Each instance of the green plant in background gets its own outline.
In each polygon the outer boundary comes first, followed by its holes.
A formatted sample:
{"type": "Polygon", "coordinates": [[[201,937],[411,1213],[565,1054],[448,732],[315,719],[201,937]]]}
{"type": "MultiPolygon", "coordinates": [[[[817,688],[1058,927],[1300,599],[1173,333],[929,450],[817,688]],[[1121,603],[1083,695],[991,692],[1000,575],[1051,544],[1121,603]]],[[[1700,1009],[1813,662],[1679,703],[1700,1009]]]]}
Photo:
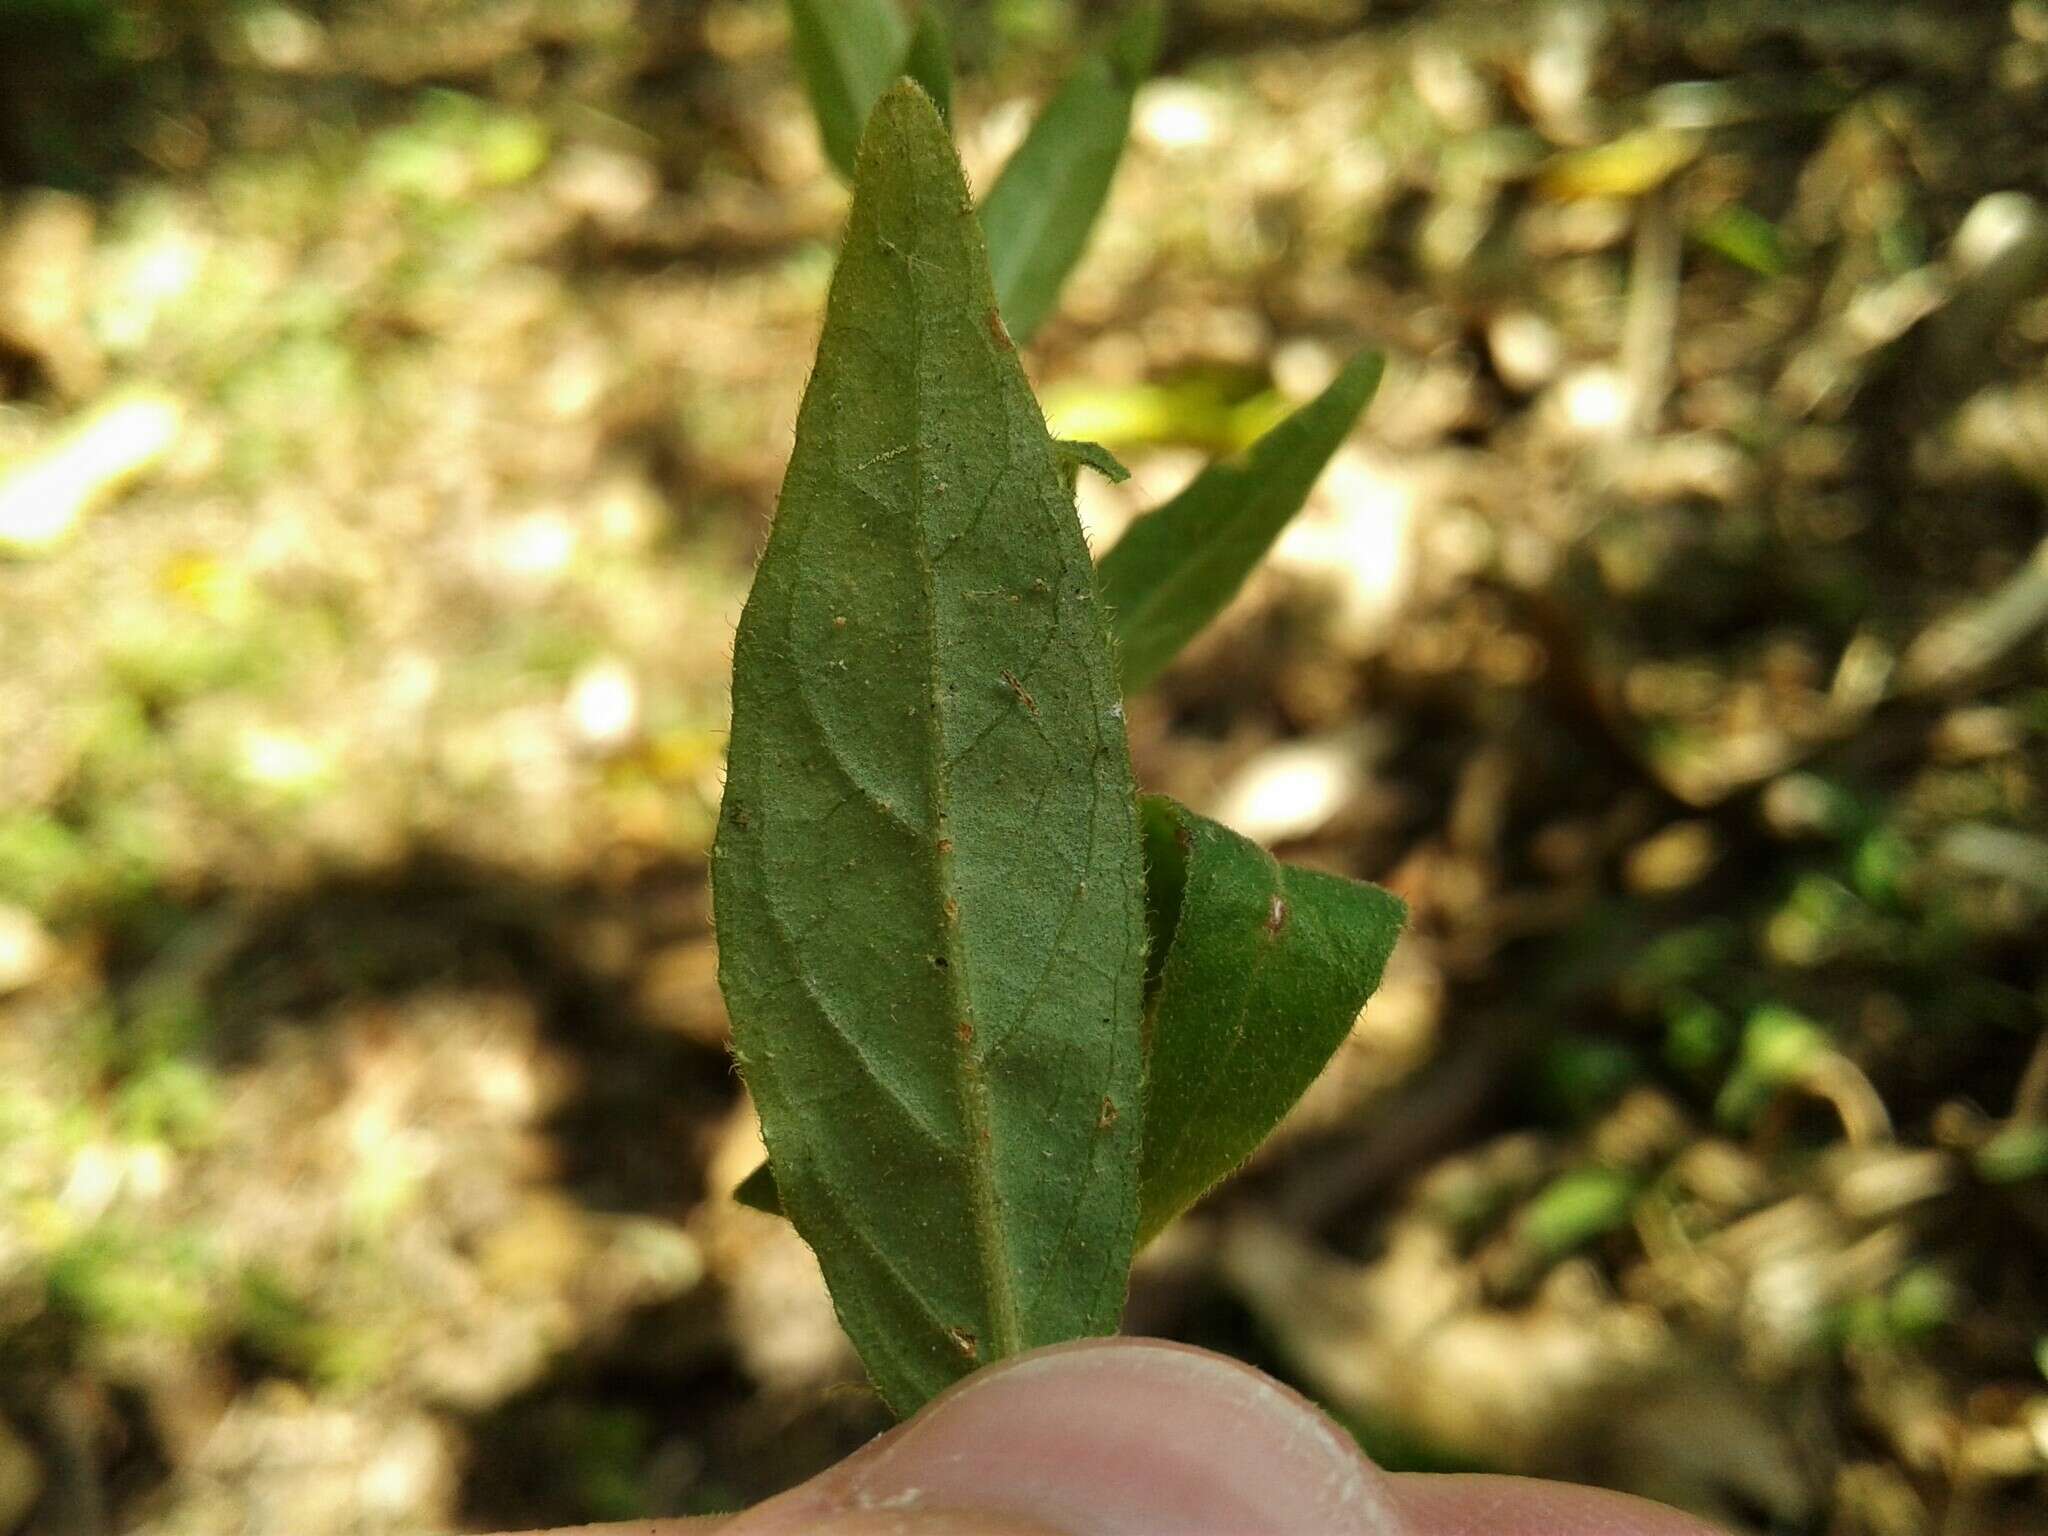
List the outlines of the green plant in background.
{"type": "MultiPolygon", "coordinates": [[[[1000,312],[1014,341],[1027,344],[1053,309],[1059,290],[1081,256],[1104,205],[1127,138],[1135,93],[1156,62],[1164,15],[1156,0],[1137,4],[1107,49],[1087,59],[1047,105],[979,208],[1000,312]]],[[[812,103],[829,161],[851,180],[862,126],[887,84],[904,74],[918,81],[944,117],[950,114],[951,57],[944,20],[936,0],[922,4],[915,27],[907,27],[895,0],[790,0],[796,58],[812,103]]]]}
{"type": "Polygon", "coordinates": [[[1379,354],[1367,352],[1356,357],[1323,394],[1254,444],[1241,463],[1214,464],[1175,498],[1132,527],[1102,561],[1099,574],[1103,597],[1117,616],[1120,676],[1125,687],[1136,690],[1149,683],[1228,601],[1305,502],[1324,466],[1343,442],[1375,392],[1383,369],[1379,354]]]}
{"type": "MultiPolygon", "coordinates": [[[[1370,396],[1378,365],[1364,361],[1237,466],[1219,466],[1092,568],[1071,497],[1079,466],[1118,470],[1098,449],[1053,441],[1017,357],[1009,306],[1033,320],[1051,305],[1032,281],[1000,294],[984,229],[933,97],[909,80],[882,93],[853,161],[856,196],[778,514],[736,640],[729,772],[712,867],[721,974],[739,1060],[759,1107],[773,1178],[750,1181],[752,1199],[785,1210],[818,1254],[842,1320],[887,1402],[906,1413],[967,1372],[1011,1353],[1116,1328],[1135,1248],[1245,1159],[1320,1070],[1377,984],[1404,915],[1397,899],[1371,886],[1283,866],[1247,841],[1133,785],[1120,688],[1150,677],[1227,602],[1305,496],[1370,396]]],[[[1101,197],[1094,177],[1034,173],[1013,224],[1049,248],[1078,253],[1101,197]]],[[[829,146],[874,74],[872,59],[821,89],[816,56],[806,63],[829,146]]],[[[1034,132],[1041,167],[1060,164],[1101,117],[1055,104],[1034,132]]],[[[798,42],[816,55],[839,8],[798,4],[798,42]]],[[[1062,275],[1073,257],[1014,269],[1062,275]]],[[[1157,36],[1149,8],[1124,33],[1157,36]]],[[[1102,170],[1101,142],[1073,157],[1102,170]]]]}

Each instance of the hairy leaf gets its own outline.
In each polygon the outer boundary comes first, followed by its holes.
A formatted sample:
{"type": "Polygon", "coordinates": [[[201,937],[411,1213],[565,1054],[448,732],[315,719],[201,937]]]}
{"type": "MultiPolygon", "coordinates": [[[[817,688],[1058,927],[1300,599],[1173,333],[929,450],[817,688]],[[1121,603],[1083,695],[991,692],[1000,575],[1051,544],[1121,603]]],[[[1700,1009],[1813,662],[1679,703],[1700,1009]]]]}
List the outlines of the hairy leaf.
{"type": "Polygon", "coordinates": [[[1112,484],[1123,484],[1131,478],[1130,470],[1102,444],[1085,440],[1055,439],[1054,447],[1068,491],[1071,495],[1077,487],[1080,471],[1085,468],[1100,474],[1112,484]]]}
{"type": "Polygon", "coordinates": [[[862,145],[852,215],[775,525],[737,634],[729,772],[712,866],[720,967],[738,1059],[755,1096],[783,1207],[818,1254],[842,1320],[888,1402],[906,1412],[973,1367],[1026,1348],[1116,1327],[1132,1251],[1142,1093],[1143,875],[1131,772],[1105,627],[1080,531],[1043,421],[995,307],[982,237],[945,130],[927,96],[908,82],[883,96],[862,145]]]}
{"type": "Polygon", "coordinates": [[[1054,309],[1061,287],[1083,253],[1106,199],[1126,142],[1135,92],[1154,66],[1162,23],[1158,0],[1140,0],[1109,49],[1085,61],[1050,102],[1003,169],[980,212],[990,247],[999,305],[1013,336],[1023,345],[1054,309]]]}
{"type": "Polygon", "coordinates": [[[1098,585],[1111,611],[1123,687],[1132,693],[1151,682],[1194,635],[1224,608],[1305,501],[1328,462],[1351,431],[1378,386],[1383,364],[1380,355],[1366,352],[1353,360],[1325,392],[1265,435],[1240,460],[1212,465],[1175,498],[1137,521],[1098,564],[1098,585]]]}
{"type": "Polygon", "coordinates": [[[1147,1008],[1149,1079],[1141,1192],[1140,1241],[1147,1240],[1250,1155],[1321,1072],[1377,986],[1405,918],[1405,904],[1376,886],[1282,864],[1257,845],[1163,797],[1143,800],[1153,961],[1147,1008]]]}
{"type": "Polygon", "coordinates": [[[853,177],[857,147],[872,107],[904,66],[910,35],[895,0],[789,0],[795,57],[818,123],[827,157],[844,177],[853,177]]]}

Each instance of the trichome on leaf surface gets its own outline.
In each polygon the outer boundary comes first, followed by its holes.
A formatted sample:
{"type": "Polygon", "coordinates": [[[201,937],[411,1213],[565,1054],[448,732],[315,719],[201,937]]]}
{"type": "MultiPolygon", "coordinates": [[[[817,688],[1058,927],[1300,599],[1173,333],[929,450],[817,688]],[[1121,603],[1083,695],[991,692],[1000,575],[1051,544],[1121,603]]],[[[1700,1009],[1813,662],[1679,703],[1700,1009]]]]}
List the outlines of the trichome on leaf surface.
{"type": "Polygon", "coordinates": [[[1128,562],[1106,603],[1073,507],[1075,466],[1118,467],[1097,449],[1054,442],[1027,381],[996,294],[984,232],[940,112],[908,79],[880,96],[857,149],[854,202],[776,521],[737,634],[729,770],[712,868],[721,975],[739,1061],[760,1113],[774,1185],[753,1181],[756,1203],[779,1205],[817,1253],[842,1321],[885,1400],[906,1414],[958,1377],[1010,1353],[1116,1329],[1135,1248],[1247,1157],[1324,1065],[1377,982],[1404,916],[1400,902],[1375,887],[1280,865],[1261,849],[1167,800],[1136,796],[1116,660],[1126,613],[1142,621],[1148,676],[1230,598],[1364,406],[1377,365],[1353,367],[1307,431],[1284,424],[1241,465],[1211,469],[1183,534],[1128,562]]]}

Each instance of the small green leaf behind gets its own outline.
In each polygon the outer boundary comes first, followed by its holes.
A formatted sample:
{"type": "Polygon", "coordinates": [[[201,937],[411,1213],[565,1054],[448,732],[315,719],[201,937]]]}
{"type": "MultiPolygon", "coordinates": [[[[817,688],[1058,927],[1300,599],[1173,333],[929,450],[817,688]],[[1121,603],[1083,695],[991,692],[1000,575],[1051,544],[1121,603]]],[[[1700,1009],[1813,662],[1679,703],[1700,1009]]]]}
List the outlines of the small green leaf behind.
{"type": "Polygon", "coordinates": [[[1080,472],[1085,468],[1100,474],[1112,484],[1123,484],[1131,478],[1130,471],[1117,457],[1101,444],[1084,440],[1054,439],[1054,449],[1070,494],[1076,490],[1080,472]]]}
{"type": "Polygon", "coordinates": [[[1084,62],[1045,108],[983,202],[980,216],[987,234],[999,303],[1009,331],[1020,346],[1028,342],[1055,308],[1061,287],[1082,255],[1105,202],[1126,143],[1135,93],[1154,66],[1163,22],[1159,0],[1139,0],[1108,49],[1084,62]]]}
{"type": "Polygon", "coordinates": [[[1141,1186],[1140,1242],[1145,1241],[1247,1159],[1322,1071],[1378,985],[1406,916],[1405,903],[1377,886],[1282,864],[1259,846],[1161,796],[1143,798],[1152,961],[1147,1008],[1149,1079],[1141,1186]]]}
{"type": "Polygon", "coordinates": [[[855,172],[857,147],[872,107],[904,68],[911,35],[894,0],[789,0],[794,51],[829,159],[842,176],[850,180],[855,172]]]}
{"type": "Polygon", "coordinates": [[[886,1401],[906,1413],[977,1366],[1037,1346],[1116,1329],[1133,1251],[1142,1114],[1143,871],[1134,788],[1107,632],[1083,539],[1042,417],[995,307],[985,248],[947,132],[923,91],[905,81],[879,102],[859,155],[853,209],[775,523],[737,632],[727,782],[711,866],[721,985],[785,1210],[818,1256],[841,1319],[886,1401]]]}
{"type": "Polygon", "coordinates": [[[1595,1166],[1567,1172],[1556,1179],[1531,1201],[1520,1219],[1520,1236],[1543,1261],[1553,1262],[1583,1248],[1627,1223],[1643,1180],[1631,1170],[1595,1166]]]}
{"type": "Polygon", "coordinates": [[[1359,354],[1323,393],[1261,438],[1240,460],[1212,465],[1174,499],[1138,520],[1098,564],[1096,577],[1118,642],[1121,685],[1132,693],[1149,684],[1199,631],[1225,607],[1307,499],[1317,479],[1351,431],[1378,387],[1384,363],[1379,353],[1359,354]]]}
{"type": "Polygon", "coordinates": [[[953,73],[951,36],[937,0],[924,0],[905,55],[902,72],[915,80],[932,100],[942,118],[950,127],[952,118],[953,73]]]}
{"type": "MultiPolygon", "coordinates": [[[[1323,1069],[1378,983],[1406,915],[1403,902],[1376,886],[1281,865],[1259,847],[1161,796],[1142,801],[1147,854],[1147,898],[1152,960],[1148,984],[1149,1091],[1140,1203],[1140,1242],[1147,1240],[1248,1157],[1323,1069]]],[[[772,1215],[783,1214],[771,1168],[764,1162],[733,1191],[737,1202],[772,1215]]]]}
{"type": "Polygon", "coordinates": [[[1693,235],[1700,244],[1729,260],[1761,276],[1776,277],[1786,272],[1791,264],[1784,236],[1777,226],[1746,207],[1733,205],[1719,210],[1695,227],[1693,235]]]}

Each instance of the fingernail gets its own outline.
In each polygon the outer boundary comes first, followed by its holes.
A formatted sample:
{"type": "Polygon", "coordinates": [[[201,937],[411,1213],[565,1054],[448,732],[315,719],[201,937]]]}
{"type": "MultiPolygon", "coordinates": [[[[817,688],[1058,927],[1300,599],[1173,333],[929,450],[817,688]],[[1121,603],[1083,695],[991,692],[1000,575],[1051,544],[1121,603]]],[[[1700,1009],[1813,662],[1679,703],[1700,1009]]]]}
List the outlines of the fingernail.
{"type": "Polygon", "coordinates": [[[1386,1478],[1359,1454],[1349,1437],[1304,1399],[1237,1362],[1190,1347],[1122,1339],[1061,1346],[998,1366],[959,1385],[891,1435],[799,1492],[758,1511],[759,1527],[742,1518],[731,1536],[771,1536],[783,1530],[824,1530],[830,1512],[973,1512],[980,1517],[1071,1536],[1389,1536],[1399,1531],[1386,1478]]]}

